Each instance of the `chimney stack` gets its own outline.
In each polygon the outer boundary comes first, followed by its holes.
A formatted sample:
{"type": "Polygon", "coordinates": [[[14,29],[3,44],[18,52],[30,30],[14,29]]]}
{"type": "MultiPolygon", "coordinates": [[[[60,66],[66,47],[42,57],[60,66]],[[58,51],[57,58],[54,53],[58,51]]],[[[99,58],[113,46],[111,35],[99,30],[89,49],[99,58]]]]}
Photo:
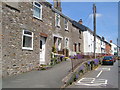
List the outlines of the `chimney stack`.
{"type": "Polygon", "coordinates": [[[105,39],[106,38],[102,37],[102,40],[105,41],[105,39]]]}
{"type": "Polygon", "coordinates": [[[112,40],[110,40],[110,43],[112,43],[112,40]]]}
{"type": "Polygon", "coordinates": [[[60,11],[62,11],[61,4],[61,0],[53,0],[54,2],[54,8],[60,11]]]}
{"type": "Polygon", "coordinates": [[[79,21],[79,24],[83,24],[83,22],[81,18],[79,21]]]}

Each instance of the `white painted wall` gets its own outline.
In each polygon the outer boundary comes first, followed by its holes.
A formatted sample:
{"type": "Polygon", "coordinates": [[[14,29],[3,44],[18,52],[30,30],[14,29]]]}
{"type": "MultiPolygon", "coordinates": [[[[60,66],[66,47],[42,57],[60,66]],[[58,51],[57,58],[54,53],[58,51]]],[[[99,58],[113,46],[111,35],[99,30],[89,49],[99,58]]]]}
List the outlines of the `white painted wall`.
{"type": "Polygon", "coordinates": [[[89,52],[89,54],[94,52],[94,42],[93,44],[94,39],[93,34],[89,31],[85,31],[84,30],[83,35],[84,49],[84,54],[88,54],[89,52]]]}
{"type": "Polygon", "coordinates": [[[101,53],[101,39],[97,37],[96,38],[96,53],[101,53]]]}
{"type": "MultiPolygon", "coordinates": [[[[88,30],[86,31],[84,31],[83,34],[84,50],[84,54],[89,54],[87,53],[91,54],[89,53],[93,54],[94,52],[94,38],[93,33],[92,33],[88,30]]],[[[98,37],[96,37],[96,53],[101,53],[101,39],[98,37]]],[[[105,49],[105,44],[104,47],[105,49]]]]}
{"type": "Polygon", "coordinates": [[[105,42],[103,41],[101,41],[101,53],[105,54],[105,42]]]}
{"type": "Polygon", "coordinates": [[[111,45],[111,53],[113,56],[116,51],[117,53],[117,45],[113,44],[115,43],[110,43],[111,45]]]}

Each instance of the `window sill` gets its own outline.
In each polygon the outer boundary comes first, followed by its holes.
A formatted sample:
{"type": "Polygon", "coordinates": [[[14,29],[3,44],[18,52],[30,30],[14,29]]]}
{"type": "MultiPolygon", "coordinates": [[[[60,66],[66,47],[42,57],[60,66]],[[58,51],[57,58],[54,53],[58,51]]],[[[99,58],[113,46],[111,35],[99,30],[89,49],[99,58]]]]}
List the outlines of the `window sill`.
{"type": "Polygon", "coordinates": [[[60,25],[56,25],[56,27],[61,28],[61,26],[60,25]]]}
{"type": "Polygon", "coordinates": [[[39,18],[35,16],[33,16],[33,18],[38,20],[43,21],[43,19],[41,18],[39,18]]]}
{"type": "Polygon", "coordinates": [[[66,29],[64,30],[69,32],[69,30],[65,28],[66,29]]]}
{"type": "Polygon", "coordinates": [[[81,37],[78,38],[83,39],[81,37]]]}
{"type": "Polygon", "coordinates": [[[33,51],[33,48],[30,48],[22,47],[22,51],[23,50],[33,51]]]}

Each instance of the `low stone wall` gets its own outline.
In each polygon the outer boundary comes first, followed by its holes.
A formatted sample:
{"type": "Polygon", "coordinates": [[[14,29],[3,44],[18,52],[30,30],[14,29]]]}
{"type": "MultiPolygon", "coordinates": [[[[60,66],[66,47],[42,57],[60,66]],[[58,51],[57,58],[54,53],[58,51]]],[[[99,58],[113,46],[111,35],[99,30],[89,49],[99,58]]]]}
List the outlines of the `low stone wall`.
{"type": "Polygon", "coordinates": [[[101,58],[99,59],[88,60],[80,64],[79,65],[72,73],[72,71],[61,81],[64,82],[64,86],[61,88],[64,88],[70,85],[74,82],[80,78],[86,73],[89,71],[93,70],[98,67],[101,63],[102,59],[101,58]]]}

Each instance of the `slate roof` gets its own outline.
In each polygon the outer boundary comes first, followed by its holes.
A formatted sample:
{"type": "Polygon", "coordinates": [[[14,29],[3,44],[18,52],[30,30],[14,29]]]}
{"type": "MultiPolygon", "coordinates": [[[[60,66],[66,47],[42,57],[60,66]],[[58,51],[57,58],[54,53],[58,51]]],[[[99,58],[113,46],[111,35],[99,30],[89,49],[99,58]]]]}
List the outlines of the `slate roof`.
{"type": "Polygon", "coordinates": [[[81,24],[80,24],[77,22],[73,20],[72,22],[71,20],[72,25],[78,28],[82,31],[87,31],[87,27],[81,24]]]}

